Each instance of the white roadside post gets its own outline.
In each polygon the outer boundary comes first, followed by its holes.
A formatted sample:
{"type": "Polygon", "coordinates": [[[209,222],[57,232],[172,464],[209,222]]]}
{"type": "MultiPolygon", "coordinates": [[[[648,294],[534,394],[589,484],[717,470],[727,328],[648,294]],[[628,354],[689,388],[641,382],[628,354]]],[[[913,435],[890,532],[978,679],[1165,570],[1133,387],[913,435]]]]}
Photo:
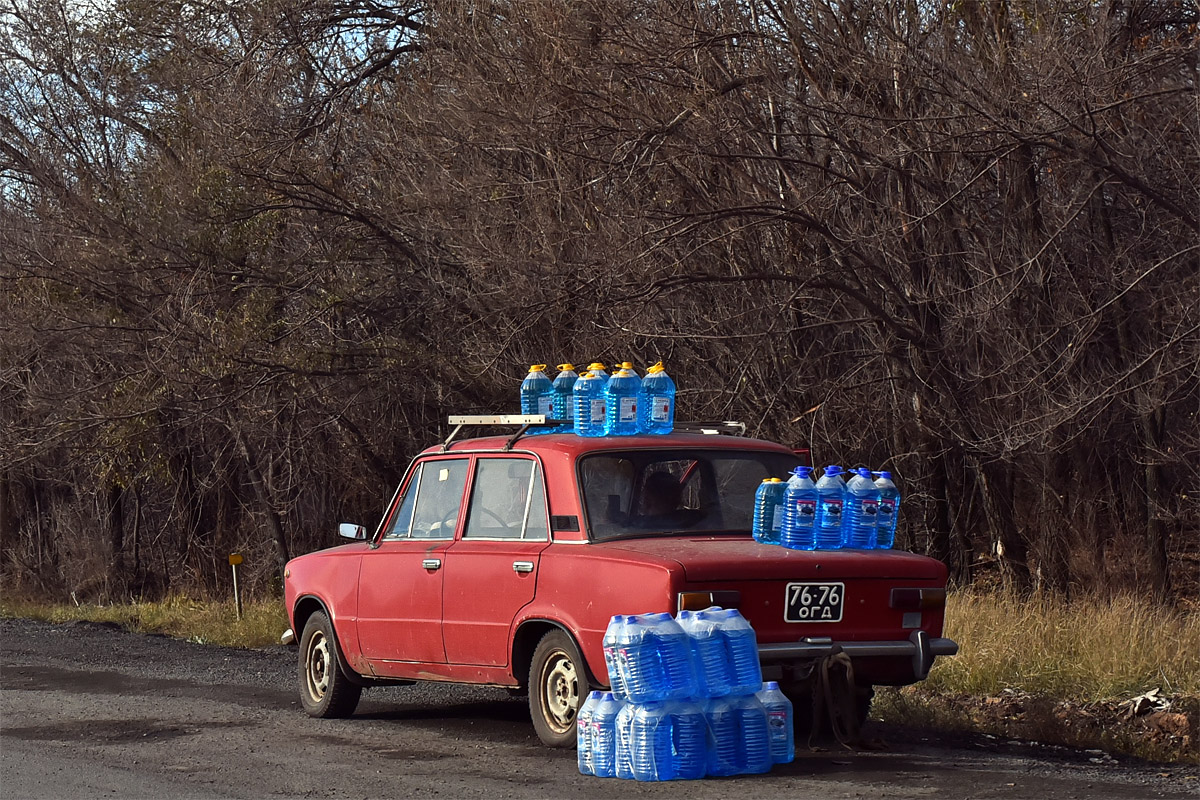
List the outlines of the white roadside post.
{"type": "Polygon", "coordinates": [[[242,563],[244,557],[239,553],[231,553],[228,557],[228,561],[232,568],[233,580],[233,587],[235,602],[237,619],[240,621],[242,617],[242,603],[240,595],[238,579],[238,565],[242,563]]]}

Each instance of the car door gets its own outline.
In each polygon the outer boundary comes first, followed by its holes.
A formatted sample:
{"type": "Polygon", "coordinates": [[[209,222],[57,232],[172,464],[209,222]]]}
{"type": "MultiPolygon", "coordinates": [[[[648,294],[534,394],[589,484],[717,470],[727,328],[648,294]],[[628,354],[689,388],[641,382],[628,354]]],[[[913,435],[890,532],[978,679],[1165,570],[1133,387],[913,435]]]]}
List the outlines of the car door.
{"type": "Polygon", "coordinates": [[[451,548],[444,575],[443,635],[448,663],[505,667],[509,662],[511,624],[519,610],[534,599],[540,553],[550,542],[544,481],[540,465],[532,457],[504,456],[480,456],[476,461],[465,525],[459,538],[451,548]]]}
{"type": "Polygon", "coordinates": [[[470,458],[428,458],[416,463],[404,491],[396,499],[375,548],[363,554],[359,579],[359,633],[362,652],[379,675],[403,673],[397,662],[446,663],[441,631],[444,568],[446,552],[459,525],[470,458]]]}

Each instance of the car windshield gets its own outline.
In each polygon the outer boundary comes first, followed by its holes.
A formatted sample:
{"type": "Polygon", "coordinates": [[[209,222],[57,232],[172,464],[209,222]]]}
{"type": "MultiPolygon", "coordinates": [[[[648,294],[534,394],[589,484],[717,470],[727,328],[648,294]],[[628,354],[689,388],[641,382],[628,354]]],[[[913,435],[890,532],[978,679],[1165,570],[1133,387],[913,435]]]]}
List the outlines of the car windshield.
{"type": "Polygon", "coordinates": [[[751,533],[755,492],[765,477],[786,477],[799,462],[799,457],[776,452],[713,450],[651,450],[589,454],[579,460],[579,475],[592,539],[655,535],[688,535],[707,532],[751,533]]]}

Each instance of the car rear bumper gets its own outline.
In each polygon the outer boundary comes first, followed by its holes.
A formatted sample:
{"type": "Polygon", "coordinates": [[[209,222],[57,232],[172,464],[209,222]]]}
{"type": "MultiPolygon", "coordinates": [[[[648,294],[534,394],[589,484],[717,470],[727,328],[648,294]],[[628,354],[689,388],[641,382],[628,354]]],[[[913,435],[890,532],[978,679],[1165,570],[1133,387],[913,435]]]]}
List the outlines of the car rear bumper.
{"type": "Polygon", "coordinates": [[[797,642],[781,643],[765,643],[758,646],[760,661],[766,664],[784,661],[815,660],[826,657],[838,650],[845,653],[853,660],[857,658],[911,658],[914,679],[922,680],[927,676],[936,656],[947,656],[956,654],[959,648],[957,643],[948,638],[929,636],[926,632],[918,630],[913,632],[907,641],[836,642],[828,638],[806,638],[797,642]]]}

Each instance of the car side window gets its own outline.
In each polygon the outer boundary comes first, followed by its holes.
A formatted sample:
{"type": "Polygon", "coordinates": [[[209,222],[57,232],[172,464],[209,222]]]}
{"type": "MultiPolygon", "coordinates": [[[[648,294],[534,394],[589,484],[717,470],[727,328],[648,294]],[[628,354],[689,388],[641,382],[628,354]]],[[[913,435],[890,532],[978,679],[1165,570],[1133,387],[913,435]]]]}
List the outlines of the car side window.
{"type": "Polygon", "coordinates": [[[472,492],[470,509],[464,538],[485,539],[545,539],[549,536],[546,518],[544,485],[538,463],[529,459],[493,458],[479,460],[472,492]]]}
{"type": "Polygon", "coordinates": [[[409,538],[410,534],[413,512],[420,484],[423,464],[418,464],[408,485],[407,490],[397,507],[395,512],[389,521],[383,537],[385,539],[409,538]]]}
{"type": "Polygon", "coordinates": [[[438,460],[424,462],[418,485],[410,534],[411,538],[434,539],[453,539],[461,509],[463,492],[465,488],[469,459],[460,459],[438,460]]]}

